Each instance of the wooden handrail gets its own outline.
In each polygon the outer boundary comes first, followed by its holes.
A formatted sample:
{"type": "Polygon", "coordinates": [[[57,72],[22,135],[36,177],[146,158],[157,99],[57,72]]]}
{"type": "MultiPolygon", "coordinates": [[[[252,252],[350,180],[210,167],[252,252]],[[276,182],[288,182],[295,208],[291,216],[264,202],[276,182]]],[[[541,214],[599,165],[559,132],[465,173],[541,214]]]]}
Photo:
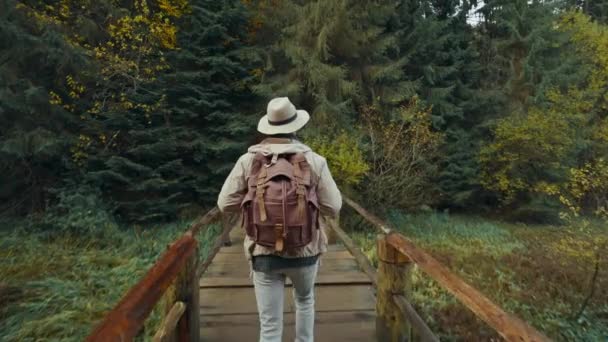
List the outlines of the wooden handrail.
{"type": "Polygon", "coordinates": [[[334,222],[329,225],[332,230],[336,233],[337,237],[341,240],[348,251],[354,256],[357,263],[363,272],[369,277],[372,284],[375,288],[377,285],[377,276],[376,271],[369,260],[361,251],[355,244],[349,236],[339,227],[337,223],[334,222]]]}
{"type": "Polygon", "coordinates": [[[161,328],[157,332],[153,338],[152,342],[164,342],[168,340],[172,333],[174,333],[178,323],[182,316],[186,310],[186,304],[180,301],[177,301],[165,317],[161,324],[161,328]]]}
{"type": "MultiPolygon", "coordinates": [[[[198,220],[179,238],[173,243],[169,245],[164,253],[148,271],[143,278],[126,293],[119,302],[103,319],[85,340],[102,342],[132,340],[143,326],[144,322],[160,299],[170,286],[180,277],[180,287],[191,287],[195,285],[196,297],[189,293],[182,293],[197,308],[187,307],[183,309],[195,310],[198,315],[198,280],[192,281],[182,277],[188,273],[195,277],[196,269],[190,271],[191,267],[196,267],[198,257],[197,253],[198,241],[194,238],[202,228],[210,223],[220,215],[220,210],[216,207],[209,211],[198,220]]],[[[185,327],[192,331],[198,331],[198,326],[188,326],[188,321],[180,326],[185,327]]],[[[192,319],[191,324],[196,325],[198,319],[192,319]]],[[[179,291],[186,291],[186,288],[179,291]]]]}
{"type": "MultiPolygon", "coordinates": [[[[329,226],[335,233],[342,242],[348,251],[354,256],[357,263],[361,269],[370,279],[374,287],[377,287],[377,272],[369,260],[355,244],[345,231],[340,228],[337,222],[331,221],[329,226]]],[[[416,329],[423,342],[437,342],[439,341],[426,324],[403,295],[393,295],[393,299],[406,318],[407,318],[416,329]]]]}
{"type": "Polygon", "coordinates": [[[439,285],[447,290],[476,315],[490,326],[501,336],[508,341],[550,341],[550,339],[526,323],[515,316],[506,312],[480,292],[469,285],[426,252],[419,248],[411,241],[401,234],[395,232],[391,226],[372,214],[350,199],[344,198],[345,202],[384,233],[386,233],[388,243],[401,253],[413,261],[426,274],[439,283],[439,285]]]}
{"type": "MultiPolygon", "coordinates": [[[[86,341],[117,341],[132,340],[143,326],[145,320],[166,290],[176,279],[181,272],[189,272],[190,267],[196,264],[196,252],[198,243],[194,237],[201,229],[219,216],[220,212],[217,207],[207,213],[176,241],[166,251],[139,283],[132,287],[129,291],[88,337],[86,341]]],[[[508,341],[549,341],[548,338],[518,318],[504,311],[481,293],[469,285],[442,265],[430,255],[417,247],[410,241],[376,216],[370,213],[349,198],[344,198],[345,202],[378,228],[385,236],[385,245],[394,248],[396,255],[402,254],[418,265],[419,268],[451,293],[477,316],[493,328],[508,341]]],[[[403,295],[393,295],[392,299],[425,340],[435,341],[436,339],[403,295]]],[[[332,228],[348,249],[352,253],[363,270],[375,284],[377,280],[375,271],[367,259],[356,247],[353,242],[342,229],[333,224],[332,228]]],[[[228,236],[231,226],[224,226],[222,233],[215,242],[210,255],[192,275],[198,278],[205,270],[228,236]]],[[[183,317],[187,302],[173,307],[171,316],[183,317]]],[[[168,317],[168,324],[175,326],[174,321],[180,319],[168,317]]]]}
{"type": "Polygon", "coordinates": [[[370,213],[354,201],[347,197],[343,197],[344,202],[345,202],[352,208],[371,223],[376,226],[376,228],[380,230],[380,232],[387,234],[391,232],[393,228],[389,226],[376,216],[374,214],[370,213]]]}
{"type": "Polygon", "coordinates": [[[397,250],[407,256],[420,267],[419,268],[452,294],[476,315],[490,326],[504,338],[508,341],[550,341],[547,337],[543,335],[526,323],[513,315],[506,312],[480,292],[468,284],[440,263],[430,255],[417,247],[400,233],[393,233],[387,235],[387,241],[397,250]]]}
{"type": "Polygon", "coordinates": [[[400,310],[405,315],[412,325],[416,330],[417,336],[418,334],[423,342],[439,342],[439,340],[434,334],[403,295],[393,295],[393,300],[400,310]]]}
{"type": "Polygon", "coordinates": [[[219,217],[221,213],[218,207],[214,207],[214,208],[210,210],[198,220],[194,223],[188,231],[194,236],[198,236],[197,235],[203,226],[204,227],[219,217]]]}
{"type": "Polygon", "coordinates": [[[128,291],[114,309],[107,314],[104,319],[88,337],[87,341],[95,342],[123,341],[133,339],[142,327],[146,319],[158,301],[186,264],[196,250],[197,242],[189,231],[171,245],[168,249],[147,273],[144,278],[128,291]]]}
{"type": "Polygon", "coordinates": [[[221,234],[217,237],[211,250],[205,259],[197,269],[197,277],[200,278],[211,264],[214,258],[219,251],[224,245],[233,227],[232,225],[224,223],[221,234]]]}

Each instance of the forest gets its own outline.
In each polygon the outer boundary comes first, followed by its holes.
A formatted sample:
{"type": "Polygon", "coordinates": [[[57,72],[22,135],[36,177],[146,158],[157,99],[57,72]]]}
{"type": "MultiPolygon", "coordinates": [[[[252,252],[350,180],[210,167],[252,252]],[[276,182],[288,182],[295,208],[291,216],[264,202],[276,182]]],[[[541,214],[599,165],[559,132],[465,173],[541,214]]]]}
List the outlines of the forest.
{"type": "MultiPolygon", "coordinates": [[[[311,112],[311,121],[297,137],[326,158],[341,192],[387,220],[500,305],[557,341],[601,341],[608,338],[608,0],[0,0],[0,313],[0,341],[83,339],[91,327],[152,264],[166,245],[194,219],[215,205],[222,184],[239,156],[261,138],[255,129],[271,97],[286,96],[298,107],[311,112]]],[[[425,289],[415,292],[416,306],[443,340],[492,340],[492,331],[428,279],[419,278],[425,289]]],[[[373,254],[375,233],[351,218],[346,208],[341,215],[342,224],[366,253],[373,254]]],[[[204,254],[214,231],[201,249],[204,254]]]]}

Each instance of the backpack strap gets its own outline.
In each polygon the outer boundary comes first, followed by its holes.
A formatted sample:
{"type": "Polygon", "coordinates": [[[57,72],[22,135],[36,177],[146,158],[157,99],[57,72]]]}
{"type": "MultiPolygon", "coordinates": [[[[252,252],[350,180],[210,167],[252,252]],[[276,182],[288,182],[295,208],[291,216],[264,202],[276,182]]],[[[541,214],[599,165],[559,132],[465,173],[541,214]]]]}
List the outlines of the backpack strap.
{"type": "Polygon", "coordinates": [[[267,215],[264,200],[264,194],[266,189],[267,173],[267,169],[265,165],[266,158],[260,153],[256,153],[256,159],[261,162],[260,168],[256,180],[256,194],[260,215],[260,220],[263,222],[267,220],[267,215]]]}
{"type": "Polygon", "coordinates": [[[307,163],[305,156],[301,153],[297,153],[292,159],[292,163],[294,166],[294,176],[296,184],[297,204],[297,211],[298,219],[301,220],[305,217],[304,216],[306,205],[306,190],[305,186],[306,182],[305,180],[303,171],[300,163],[307,163]]]}

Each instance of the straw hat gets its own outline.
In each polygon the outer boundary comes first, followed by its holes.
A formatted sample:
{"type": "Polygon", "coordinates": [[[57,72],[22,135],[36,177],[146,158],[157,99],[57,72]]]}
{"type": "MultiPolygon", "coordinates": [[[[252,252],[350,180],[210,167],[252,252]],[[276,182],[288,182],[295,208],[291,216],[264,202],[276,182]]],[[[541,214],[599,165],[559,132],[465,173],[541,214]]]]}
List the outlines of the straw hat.
{"type": "Polygon", "coordinates": [[[311,117],[308,112],[304,110],[297,110],[287,97],[273,98],[268,104],[266,115],[261,118],[257,126],[258,131],[266,135],[287,134],[295,132],[305,126],[311,117]]]}

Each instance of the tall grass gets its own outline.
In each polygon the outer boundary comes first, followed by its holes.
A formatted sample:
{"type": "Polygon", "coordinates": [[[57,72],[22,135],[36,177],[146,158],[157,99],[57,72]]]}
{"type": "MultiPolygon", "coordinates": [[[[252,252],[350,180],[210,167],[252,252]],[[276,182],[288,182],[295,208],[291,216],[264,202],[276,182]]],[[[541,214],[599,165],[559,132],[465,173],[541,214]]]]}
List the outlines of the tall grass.
{"type": "MultiPolygon", "coordinates": [[[[394,211],[388,214],[386,219],[402,233],[431,254],[442,263],[507,311],[515,314],[557,341],[608,341],[608,271],[608,256],[604,255],[602,265],[603,274],[598,279],[598,290],[584,316],[577,321],[572,318],[585,295],[592,265],[581,265],[585,260],[559,252],[554,246],[565,237],[582,240],[594,237],[589,235],[572,236],[562,227],[545,225],[529,226],[510,224],[478,217],[456,216],[442,213],[410,214],[394,211]]],[[[412,302],[427,322],[443,341],[461,340],[488,341],[496,337],[495,333],[435,282],[415,267],[412,282],[412,302]]],[[[350,235],[369,257],[373,264],[377,264],[375,246],[376,232],[368,228],[349,231],[350,235]]],[[[607,234],[608,228],[597,229],[595,234],[607,234]]]]}
{"type": "MultiPolygon", "coordinates": [[[[2,227],[0,232],[0,341],[79,341],[84,339],[95,325],[120,299],[125,292],[139,280],[171,242],[186,230],[190,221],[180,221],[172,224],[141,229],[119,227],[112,223],[78,232],[73,230],[61,231],[52,231],[23,226],[2,227]]],[[[201,257],[206,255],[214,237],[219,231],[219,226],[213,226],[198,237],[201,257]]],[[[146,335],[151,335],[159,320],[158,309],[146,323],[146,335]]]]}

